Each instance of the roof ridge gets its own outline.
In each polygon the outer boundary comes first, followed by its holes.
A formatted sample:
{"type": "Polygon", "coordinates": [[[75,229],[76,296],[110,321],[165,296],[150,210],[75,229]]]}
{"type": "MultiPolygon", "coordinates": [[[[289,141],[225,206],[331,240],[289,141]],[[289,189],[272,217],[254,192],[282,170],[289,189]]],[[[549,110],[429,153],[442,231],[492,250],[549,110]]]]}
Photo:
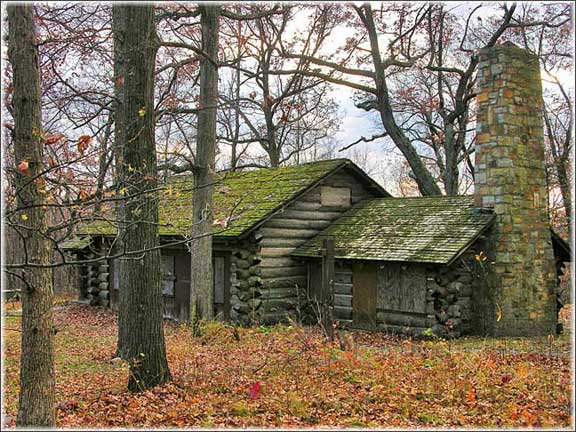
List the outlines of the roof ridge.
{"type": "MultiPolygon", "coordinates": [[[[234,174],[263,171],[265,170],[270,171],[291,168],[303,167],[308,165],[319,164],[331,163],[339,161],[343,164],[346,163],[354,163],[353,161],[347,158],[332,158],[334,159],[329,159],[306,162],[298,164],[290,165],[284,165],[276,167],[263,167],[255,169],[250,169],[234,171],[230,169],[222,169],[215,172],[215,174],[219,174],[234,173],[234,174]]],[[[178,173],[166,177],[166,180],[170,181],[172,179],[181,179],[186,178],[193,177],[193,173],[178,173]]]]}
{"type": "Polygon", "coordinates": [[[372,199],[438,199],[459,198],[467,198],[474,197],[474,194],[466,194],[464,195],[449,195],[427,196],[419,196],[397,197],[399,196],[393,197],[385,197],[379,198],[377,197],[372,199]]]}

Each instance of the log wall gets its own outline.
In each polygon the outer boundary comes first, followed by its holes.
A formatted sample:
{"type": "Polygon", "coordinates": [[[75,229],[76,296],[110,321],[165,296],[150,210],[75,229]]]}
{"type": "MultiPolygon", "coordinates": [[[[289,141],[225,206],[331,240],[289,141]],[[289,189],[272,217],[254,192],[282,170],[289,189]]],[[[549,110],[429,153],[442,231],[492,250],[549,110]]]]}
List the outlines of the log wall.
{"type": "MultiPolygon", "coordinates": [[[[78,301],[89,303],[90,305],[107,307],[110,306],[110,289],[111,279],[110,266],[108,261],[101,261],[91,264],[84,265],[80,272],[80,279],[81,283],[79,297],[78,301]]],[[[105,246],[98,243],[92,249],[82,254],[79,258],[88,260],[97,258],[101,253],[105,246]]]]}
{"type": "MultiPolygon", "coordinates": [[[[257,234],[262,237],[258,245],[261,262],[261,290],[262,310],[260,316],[265,322],[277,322],[289,316],[295,316],[307,300],[305,295],[307,282],[307,264],[301,260],[294,259],[289,255],[294,249],[323,230],[351,206],[374,195],[348,171],[339,171],[326,179],[320,184],[302,196],[295,202],[277,214],[261,227],[257,234]],[[349,205],[345,205],[341,197],[346,195],[337,196],[338,190],[332,188],[349,188],[349,205]]],[[[343,318],[350,315],[343,310],[350,307],[343,295],[338,297],[343,318]]]]}

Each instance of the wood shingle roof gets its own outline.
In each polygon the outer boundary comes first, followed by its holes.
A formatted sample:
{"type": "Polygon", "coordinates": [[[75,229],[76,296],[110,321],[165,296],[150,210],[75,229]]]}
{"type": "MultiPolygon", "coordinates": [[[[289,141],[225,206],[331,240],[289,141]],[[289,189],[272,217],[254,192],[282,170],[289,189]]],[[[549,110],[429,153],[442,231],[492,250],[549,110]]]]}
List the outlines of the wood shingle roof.
{"type": "Polygon", "coordinates": [[[454,196],[449,197],[377,198],[363,201],[340,217],[317,236],[296,249],[291,255],[303,257],[320,257],[322,241],[326,238],[333,238],[335,242],[336,258],[449,264],[488,228],[496,216],[491,212],[474,208],[474,196],[454,196]]]}

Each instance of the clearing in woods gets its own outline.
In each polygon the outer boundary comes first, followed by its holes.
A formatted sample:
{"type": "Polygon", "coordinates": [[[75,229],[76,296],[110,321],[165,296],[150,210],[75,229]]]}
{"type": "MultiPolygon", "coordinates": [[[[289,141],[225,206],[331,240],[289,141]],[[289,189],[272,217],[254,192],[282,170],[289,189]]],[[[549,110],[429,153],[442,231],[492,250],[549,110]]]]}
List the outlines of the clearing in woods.
{"type": "MultiPolygon", "coordinates": [[[[573,422],[571,401],[572,383],[571,348],[569,335],[552,338],[462,339],[455,341],[415,341],[379,333],[353,332],[354,346],[342,352],[337,344],[325,343],[317,329],[286,325],[237,329],[221,323],[205,323],[201,337],[193,337],[187,325],[165,324],[168,359],[174,379],[174,383],[139,394],[126,392],[128,370],[124,363],[111,362],[116,346],[116,315],[110,310],[62,302],[56,309],[55,316],[58,332],[56,336],[57,427],[317,427],[321,426],[406,428],[419,427],[569,427],[573,422]]],[[[3,408],[13,428],[17,406],[20,341],[19,303],[9,303],[5,307],[3,364],[5,368],[3,408]]]]}

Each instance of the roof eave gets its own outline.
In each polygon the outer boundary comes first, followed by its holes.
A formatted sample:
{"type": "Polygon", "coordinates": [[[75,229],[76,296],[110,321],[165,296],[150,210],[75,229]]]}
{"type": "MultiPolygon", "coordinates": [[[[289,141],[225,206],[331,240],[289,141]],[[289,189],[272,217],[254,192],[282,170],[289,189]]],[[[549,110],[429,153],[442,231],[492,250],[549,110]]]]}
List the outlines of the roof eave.
{"type": "Polygon", "coordinates": [[[493,226],[496,220],[496,214],[493,213],[491,218],[484,227],[479,230],[474,237],[472,237],[456,254],[445,264],[448,266],[452,265],[456,260],[462,256],[462,254],[466,252],[485,232],[493,226]]]}

